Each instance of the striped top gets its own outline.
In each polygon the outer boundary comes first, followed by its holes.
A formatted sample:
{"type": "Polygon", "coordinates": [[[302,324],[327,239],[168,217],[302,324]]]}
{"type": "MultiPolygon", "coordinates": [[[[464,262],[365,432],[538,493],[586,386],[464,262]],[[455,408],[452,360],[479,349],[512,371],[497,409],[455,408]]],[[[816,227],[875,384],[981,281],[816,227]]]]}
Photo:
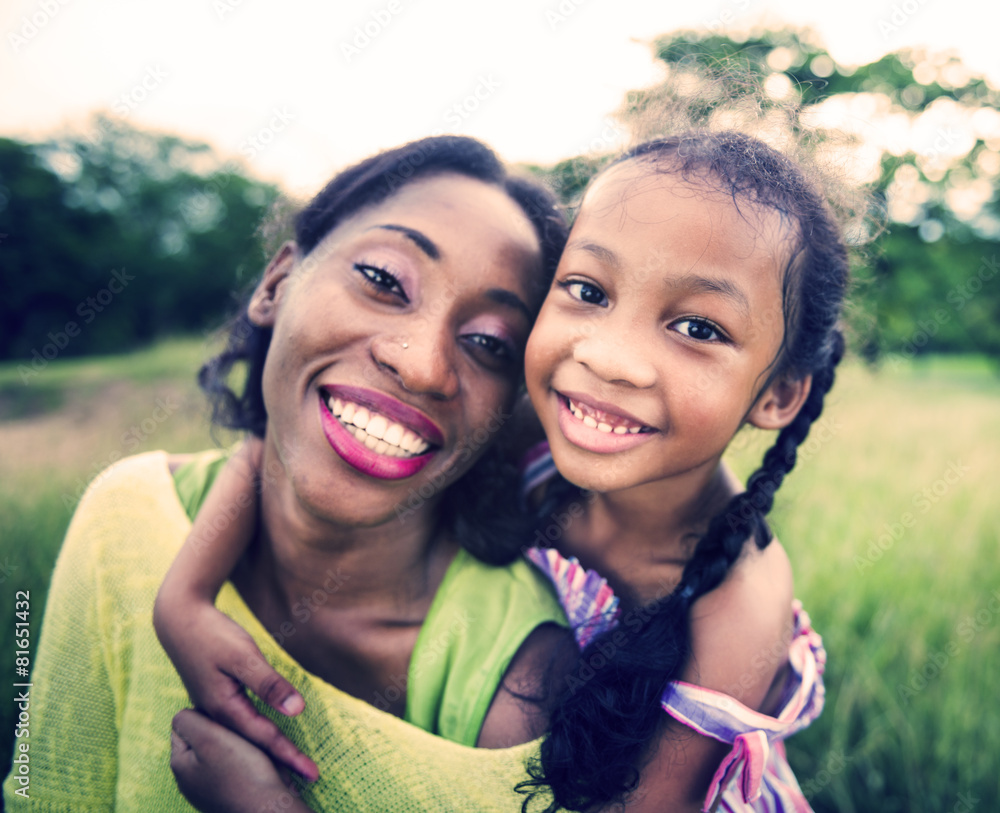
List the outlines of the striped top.
{"type": "MultiPolygon", "coordinates": [[[[736,811],[743,813],[810,813],[811,809],[786,759],[783,740],[809,725],[822,711],[825,692],[822,678],[826,657],[820,636],[811,627],[810,618],[798,601],[793,602],[794,631],[788,654],[790,668],[775,717],[753,710],[729,695],[680,681],[671,681],[660,700],[665,713],[701,734],[733,746],[716,771],[704,801],[703,810],[736,811]]],[[[618,620],[618,599],[602,577],[552,548],[532,548],[525,554],[553,582],[581,648],[602,632],[614,627],[618,620]]],[[[531,492],[556,472],[546,443],[530,450],[522,466],[524,494],[531,492]]]]}

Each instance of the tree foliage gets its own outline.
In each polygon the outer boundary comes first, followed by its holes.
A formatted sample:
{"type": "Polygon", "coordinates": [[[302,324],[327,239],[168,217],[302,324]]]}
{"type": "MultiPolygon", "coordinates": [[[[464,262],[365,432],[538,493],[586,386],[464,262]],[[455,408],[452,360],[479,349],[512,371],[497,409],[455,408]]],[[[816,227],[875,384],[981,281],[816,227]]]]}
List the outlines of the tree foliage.
{"type": "MultiPolygon", "coordinates": [[[[662,85],[628,92],[618,115],[636,141],[653,136],[682,108],[684,121],[711,127],[740,126],[738,112],[751,107],[764,138],[769,114],[783,118],[798,141],[814,140],[817,154],[832,153],[847,184],[871,183],[872,201],[885,209],[886,228],[859,267],[852,321],[855,348],[870,361],[887,354],[911,357],[930,352],[984,352],[1000,359],[1000,277],[997,273],[1000,207],[997,193],[1000,163],[1000,91],[967,69],[955,55],[902,50],[860,67],[839,65],[809,32],[759,30],[742,37],[715,32],[676,32],[656,39],[653,55],[664,63],[669,77],[662,85]],[[685,79],[707,73],[723,79],[707,87],[685,79]],[[841,134],[831,140],[830,127],[841,134]]],[[[567,203],[574,202],[608,156],[586,155],[534,170],[543,175],[567,203]]]]}
{"type": "Polygon", "coordinates": [[[207,145],[191,143],[174,136],[143,132],[111,118],[97,117],[91,135],[77,134],[35,145],[0,138],[0,267],[6,296],[0,302],[0,358],[45,361],[59,355],[122,351],[163,334],[200,330],[216,323],[231,304],[232,292],[256,275],[262,263],[254,232],[277,193],[276,188],[244,176],[237,165],[224,165],[207,145]]]}

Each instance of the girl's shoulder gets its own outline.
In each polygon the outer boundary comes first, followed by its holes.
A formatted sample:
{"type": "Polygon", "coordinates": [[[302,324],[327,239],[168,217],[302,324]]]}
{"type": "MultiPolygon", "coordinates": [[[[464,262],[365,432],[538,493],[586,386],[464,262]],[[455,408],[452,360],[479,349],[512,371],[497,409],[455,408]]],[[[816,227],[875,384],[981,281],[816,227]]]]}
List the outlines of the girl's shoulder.
{"type": "Polygon", "coordinates": [[[761,551],[751,540],[721,585],[695,601],[691,611],[691,657],[682,680],[728,694],[752,709],[763,710],[771,690],[787,667],[789,647],[794,633],[793,590],[792,570],[786,551],[776,539],[761,551]]]}

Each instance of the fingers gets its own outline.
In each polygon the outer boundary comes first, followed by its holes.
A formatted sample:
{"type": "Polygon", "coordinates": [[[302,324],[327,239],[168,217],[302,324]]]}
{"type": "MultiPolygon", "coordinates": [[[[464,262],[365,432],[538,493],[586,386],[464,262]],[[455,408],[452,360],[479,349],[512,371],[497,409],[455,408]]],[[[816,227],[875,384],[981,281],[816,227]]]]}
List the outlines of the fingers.
{"type": "Polygon", "coordinates": [[[177,713],[172,720],[170,767],[175,774],[194,767],[198,762],[198,755],[192,743],[202,740],[204,735],[202,724],[208,721],[201,715],[190,709],[186,709],[177,713]]]}
{"type": "Polygon", "coordinates": [[[259,747],[279,763],[286,765],[308,781],[316,781],[319,774],[316,764],[299,750],[278,728],[272,721],[260,714],[247,697],[241,694],[232,696],[224,705],[212,711],[214,718],[259,747]]]}
{"type": "Polygon", "coordinates": [[[250,672],[239,675],[238,679],[258,697],[269,706],[287,716],[294,716],[300,713],[304,708],[304,700],[291,683],[270,666],[255,645],[251,644],[259,661],[259,667],[250,672]]]}

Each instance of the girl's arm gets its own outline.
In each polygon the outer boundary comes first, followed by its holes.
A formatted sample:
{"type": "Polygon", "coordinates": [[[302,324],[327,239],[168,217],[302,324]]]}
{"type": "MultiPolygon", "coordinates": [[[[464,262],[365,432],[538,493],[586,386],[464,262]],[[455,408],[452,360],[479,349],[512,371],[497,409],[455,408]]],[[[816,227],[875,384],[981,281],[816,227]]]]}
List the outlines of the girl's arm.
{"type": "Polygon", "coordinates": [[[177,670],[195,705],[212,717],[263,748],[269,755],[312,781],[319,774],[315,764],[292,744],[271,721],[259,713],[242,690],[245,685],[271,707],[289,716],[300,713],[305,703],[292,685],[269,665],[248,633],[213,606],[217,594],[246,549],[255,532],[257,508],[256,484],[263,444],[255,438],[247,441],[220,472],[196,517],[190,533],[167,574],[155,601],[153,621],[157,636],[177,670]]]}
{"type": "MultiPolygon", "coordinates": [[[[719,587],[699,598],[691,608],[691,654],[681,680],[731,696],[749,708],[766,713],[779,701],[787,668],[787,650],[791,639],[793,586],[791,568],[783,548],[774,540],[764,551],[750,550],[719,587]]],[[[641,770],[639,788],[628,798],[627,813],[655,813],[662,810],[700,812],[714,774],[733,746],[698,733],[663,713],[658,735],[641,770]]]]}

